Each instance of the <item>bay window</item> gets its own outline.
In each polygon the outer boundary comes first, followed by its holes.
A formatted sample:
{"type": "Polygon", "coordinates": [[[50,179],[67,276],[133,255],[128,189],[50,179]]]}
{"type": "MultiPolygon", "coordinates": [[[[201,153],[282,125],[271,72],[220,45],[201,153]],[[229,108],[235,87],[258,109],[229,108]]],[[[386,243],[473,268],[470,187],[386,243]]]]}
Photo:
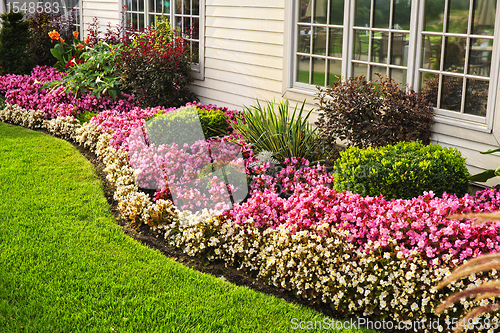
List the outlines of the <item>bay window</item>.
{"type": "Polygon", "coordinates": [[[491,128],[496,92],[498,69],[498,57],[496,35],[498,35],[497,0],[429,0],[425,1],[407,0],[294,0],[293,49],[291,86],[296,89],[312,91],[317,86],[327,86],[342,78],[364,75],[368,79],[377,79],[376,74],[387,75],[402,85],[407,84],[428,97],[435,109],[436,115],[449,122],[454,120],[458,126],[477,126],[488,132],[491,128]]]}

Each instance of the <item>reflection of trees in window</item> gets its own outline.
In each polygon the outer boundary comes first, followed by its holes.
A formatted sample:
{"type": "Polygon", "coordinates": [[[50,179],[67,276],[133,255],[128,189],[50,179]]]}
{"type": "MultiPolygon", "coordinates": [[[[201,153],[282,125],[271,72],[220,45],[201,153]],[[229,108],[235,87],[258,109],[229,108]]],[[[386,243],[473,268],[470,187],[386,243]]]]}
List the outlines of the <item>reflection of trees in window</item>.
{"type": "Polygon", "coordinates": [[[358,26],[363,27],[367,26],[366,27],[370,26],[370,21],[371,1],[369,0],[358,0],[356,3],[356,16],[355,25],[358,26]]]}

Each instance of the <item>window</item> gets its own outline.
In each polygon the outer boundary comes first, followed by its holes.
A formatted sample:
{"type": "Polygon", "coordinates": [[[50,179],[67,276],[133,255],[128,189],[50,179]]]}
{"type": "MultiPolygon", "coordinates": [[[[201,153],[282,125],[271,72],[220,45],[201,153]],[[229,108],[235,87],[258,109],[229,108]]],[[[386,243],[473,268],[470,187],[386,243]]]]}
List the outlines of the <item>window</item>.
{"type": "Polygon", "coordinates": [[[498,66],[495,37],[497,0],[429,0],[425,1],[405,0],[294,0],[294,18],[293,71],[291,86],[303,90],[315,90],[315,86],[326,86],[343,77],[365,76],[369,79],[376,79],[376,73],[389,76],[402,85],[408,84],[416,90],[426,94],[431,100],[438,116],[448,119],[458,119],[461,124],[471,123],[491,129],[492,117],[495,103],[498,66]]]}
{"type": "Polygon", "coordinates": [[[200,60],[202,57],[200,54],[200,34],[203,30],[200,24],[200,13],[202,9],[202,0],[127,0],[127,21],[130,22],[134,29],[142,29],[155,23],[159,16],[166,16],[170,21],[172,30],[174,30],[178,36],[182,36],[189,41],[193,69],[199,71],[200,69],[200,60]]]}

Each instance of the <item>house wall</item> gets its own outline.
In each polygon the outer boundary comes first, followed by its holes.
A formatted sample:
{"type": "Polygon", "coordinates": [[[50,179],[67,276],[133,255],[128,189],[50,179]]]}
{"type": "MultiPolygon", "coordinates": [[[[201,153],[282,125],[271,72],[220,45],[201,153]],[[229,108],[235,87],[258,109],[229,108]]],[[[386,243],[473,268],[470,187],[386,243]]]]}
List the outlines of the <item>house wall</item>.
{"type": "Polygon", "coordinates": [[[121,12],[121,8],[122,4],[120,0],[81,0],[82,8],[82,20],[83,24],[82,31],[84,37],[86,37],[88,33],[87,30],[89,26],[93,21],[94,17],[98,18],[100,30],[104,33],[109,22],[113,28],[120,23],[121,12]]]}

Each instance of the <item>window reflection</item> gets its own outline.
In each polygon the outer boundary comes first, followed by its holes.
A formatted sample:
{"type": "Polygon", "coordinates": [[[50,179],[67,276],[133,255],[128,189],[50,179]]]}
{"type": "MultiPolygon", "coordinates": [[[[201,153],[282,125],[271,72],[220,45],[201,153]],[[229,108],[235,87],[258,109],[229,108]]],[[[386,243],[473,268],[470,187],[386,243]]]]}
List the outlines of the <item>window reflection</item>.
{"type": "Polygon", "coordinates": [[[478,0],[474,2],[474,19],[472,23],[472,33],[478,35],[493,36],[496,11],[497,0],[478,0]]]}
{"type": "Polygon", "coordinates": [[[467,82],[467,86],[465,104],[465,113],[481,116],[486,116],[487,102],[488,96],[489,82],[485,81],[470,79],[467,82]]]}

